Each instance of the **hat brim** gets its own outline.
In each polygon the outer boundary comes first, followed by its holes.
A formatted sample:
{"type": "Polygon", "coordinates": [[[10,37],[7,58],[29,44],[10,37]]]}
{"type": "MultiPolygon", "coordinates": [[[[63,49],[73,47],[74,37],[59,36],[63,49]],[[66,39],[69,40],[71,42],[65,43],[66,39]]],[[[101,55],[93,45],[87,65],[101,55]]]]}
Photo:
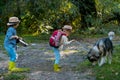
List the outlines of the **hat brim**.
{"type": "Polygon", "coordinates": [[[18,22],[9,22],[8,21],[7,26],[14,25],[18,23],[20,23],[20,21],[18,22]]]}
{"type": "Polygon", "coordinates": [[[7,23],[7,26],[14,25],[13,23],[7,23]]]}
{"type": "Polygon", "coordinates": [[[67,28],[63,27],[62,29],[73,30],[71,28],[67,28]]]}
{"type": "Polygon", "coordinates": [[[72,30],[72,27],[69,25],[64,25],[63,29],[72,30]]]}

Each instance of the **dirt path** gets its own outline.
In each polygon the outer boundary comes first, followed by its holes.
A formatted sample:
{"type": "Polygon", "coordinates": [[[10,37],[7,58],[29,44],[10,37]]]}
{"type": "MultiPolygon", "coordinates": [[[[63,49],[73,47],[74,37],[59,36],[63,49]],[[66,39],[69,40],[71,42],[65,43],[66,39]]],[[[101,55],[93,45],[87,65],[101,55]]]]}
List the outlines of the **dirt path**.
{"type": "MultiPolygon", "coordinates": [[[[17,61],[19,67],[28,67],[32,70],[28,73],[26,73],[27,77],[28,77],[27,80],[95,80],[95,79],[92,75],[91,77],[92,71],[88,69],[85,71],[79,71],[75,70],[75,68],[77,65],[79,63],[84,61],[83,56],[86,52],[82,52],[87,48],[85,48],[86,46],[80,43],[78,45],[78,42],[76,42],[72,44],[67,46],[61,53],[61,60],[60,64],[62,67],[62,68],[61,72],[57,73],[53,71],[54,55],[50,46],[46,43],[42,43],[38,44],[34,43],[31,44],[27,47],[18,47],[18,48],[17,52],[19,53],[19,57],[17,61]]],[[[8,56],[0,54],[2,55],[1,58],[5,57],[4,58],[6,59],[2,59],[0,62],[0,67],[1,71],[4,71],[7,66],[8,58],[8,56]]],[[[3,53],[2,50],[0,53],[3,53]]]]}
{"type": "Polygon", "coordinates": [[[63,48],[65,49],[61,52],[61,60],[60,64],[62,67],[62,71],[58,73],[54,72],[53,71],[54,55],[52,51],[50,46],[46,43],[36,44],[30,44],[30,46],[25,48],[23,47],[18,48],[19,56],[18,63],[19,65],[17,66],[22,67],[27,67],[31,68],[31,72],[27,74],[28,78],[28,80],[95,80],[95,79],[92,75],[91,77],[92,71],[88,69],[85,71],[77,71],[74,69],[77,65],[79,63],[84,61],[83,56],[84,52],[83,52],[86,46],[80,43],[78,45],[78,42],[76,42],[72,44],[67,46],[67,48],[63,48]]]}

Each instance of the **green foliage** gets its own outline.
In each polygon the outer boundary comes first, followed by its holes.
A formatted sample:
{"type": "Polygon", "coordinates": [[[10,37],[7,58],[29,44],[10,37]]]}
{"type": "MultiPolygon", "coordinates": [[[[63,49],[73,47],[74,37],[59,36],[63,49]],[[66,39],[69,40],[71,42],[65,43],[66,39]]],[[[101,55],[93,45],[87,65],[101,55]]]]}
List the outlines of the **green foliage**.
{"type": "Polygon", "coordinates": [[[108,19],[116,16],[117,15],[113,13],[120,13],[119,1],[111,0],[96,0],[96,7],[98,12],[98,16],[104,20],[107,20],[108,19]]]}

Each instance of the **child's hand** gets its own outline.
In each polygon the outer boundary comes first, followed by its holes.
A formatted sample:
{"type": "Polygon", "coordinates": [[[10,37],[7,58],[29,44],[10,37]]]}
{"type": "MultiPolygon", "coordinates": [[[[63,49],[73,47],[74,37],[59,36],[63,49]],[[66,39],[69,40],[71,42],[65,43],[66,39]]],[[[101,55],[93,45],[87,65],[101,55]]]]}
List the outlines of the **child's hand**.
{"type": "Polygon", "coordinates": [[[16,34],[15,36],[11,36],[10,40],[11,39],[18,39],[19,38],[16,34]]]}
{"type": "Polygon", "coordinates": [[[15,39],[19,39],[19,38],[16,34],[14,37],[15,39]]]}

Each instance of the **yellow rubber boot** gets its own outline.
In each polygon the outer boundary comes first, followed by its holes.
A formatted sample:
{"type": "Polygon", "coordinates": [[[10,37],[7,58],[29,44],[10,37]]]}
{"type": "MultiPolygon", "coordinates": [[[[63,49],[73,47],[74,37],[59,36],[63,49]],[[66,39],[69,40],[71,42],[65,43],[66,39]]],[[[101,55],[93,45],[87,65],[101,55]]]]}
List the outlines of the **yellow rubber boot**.
{"type": "Polygon", "coordinates": [[[54,70],[55,72],[59,72],[60,70],[60,68],[58,64],[54,64],[54,70]]]}
{"type": "Polygon", "coordinates": [[[14,66],[12,61],[10,61],[8,65],[8,70],[11,71],[14,66]]]}
{"type": "Polygon", "coordinates": [[[8,70],[12,72],[25,72],[31,70],[28,68],[17,68],[15,62],[10,61],[9,64],[8,70]]]}

